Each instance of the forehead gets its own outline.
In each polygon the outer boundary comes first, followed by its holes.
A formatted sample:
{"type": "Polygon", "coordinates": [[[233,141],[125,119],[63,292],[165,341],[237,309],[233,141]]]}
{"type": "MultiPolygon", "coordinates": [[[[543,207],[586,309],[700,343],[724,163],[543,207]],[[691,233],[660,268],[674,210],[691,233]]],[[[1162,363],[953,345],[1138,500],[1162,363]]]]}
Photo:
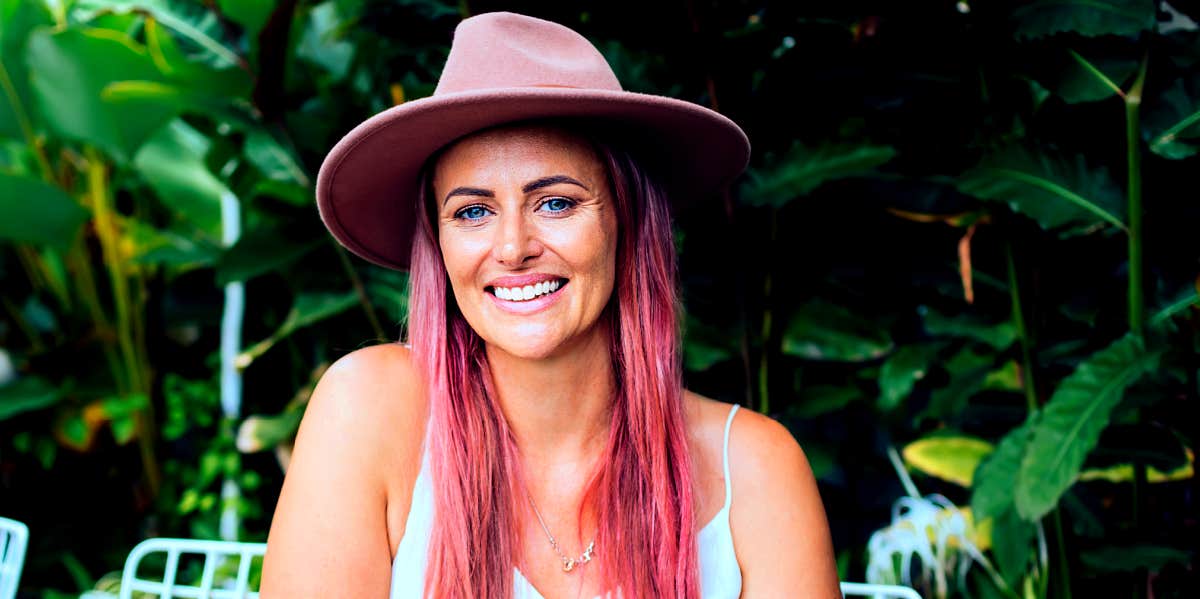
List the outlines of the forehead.
{"type": "Polygon", "coordinates": [[[479,183],[486,181],[502,182],[506,179],[524,181],[554,174],[565,174],[589,179],[588,183],[598,183],[603,176],[602,165],[591,143],[581,135],[553,125],[521,124],[492,129],[470,135],[455,142],[442,153],[434,167],[434,187],[464,183],[463,179],[479,183]]]}

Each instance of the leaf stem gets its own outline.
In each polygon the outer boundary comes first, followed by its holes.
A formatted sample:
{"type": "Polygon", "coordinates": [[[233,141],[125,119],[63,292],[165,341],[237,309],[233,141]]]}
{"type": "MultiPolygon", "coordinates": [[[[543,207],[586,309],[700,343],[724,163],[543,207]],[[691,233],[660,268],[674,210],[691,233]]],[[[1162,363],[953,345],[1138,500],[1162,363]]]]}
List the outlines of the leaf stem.
{"type": "Polygon", "coordinates": [[[366,292],[360,276],[358,275],[348,257],[346,250],[335,242],[334,246],[340,259],[340,263],[351,283],[360,304],[378,341],[387,342],[387,336],[381,325],[373,306],[366,292]]]}
{"type": "Polygon", "coordinates": [[[1025,323],[1016,269],[1011,242],[1005,242],[1005,251],[1012,317],[1017,333],[1022,355],[1022,366],[1021,370],[1022,384],[1026,399],[1028,412],[1032,413],[1037,410],[1039,404],[1034,384],[1033,365],[1031,354],[1031,342],[1025,323]]]}
{"type": "Polygon", "coordinates": [[[1062,520],[1060,509],[1056,507],[1051,514],[1052,522],[1055,530],[1056,542],[1056,551],[1058,559],[1059,580],[1058,585],[1058,596],[1062,599],[1071,599],[1071,592],[1069,574],[1069,567],[1062,524],[1062,520]]]}
{"type": "Polygon", "coordinates": [[[1127,158],[1128,280],[1128,318],[1130,330],[1136,334],[1142,333],[1145,314],[1142,281],[1143,254],[1142,237],[1142,184],[1139,112],[1147,65],[1147,60],[1143,58],[1137,78],[1125,98],[1125,122],[1126,126],[1127,158]]]}
{"type": "MultiPolygon", "coordinates": [[[[1145,316],[1143,280],[1142,185],[1139,111],[1149,57],[1143,57],[1137,77],[1125,98],[1125,114],[1127,153],[1128,281],[1127,303],[1129,328],[1132,333],[1139,336],[1143,334],[1145,316]]],[[[1145,461],[1135,459],[1132,495],[1132,518],[1134,530],[1138,530],[1141,518],[1143,493],[1147,474],[1145,461]]],[[[1139,584],[1134,593],[1135,598],[1143,595],[1139,584]]],[[[1136,420],[1140,423],[1143,418],[1139,409],[1136,413],[1136,420]]]]}
{"type": "Polygon", "coordinates": [[[1102,84],[1120,97],[1125,98],[1127,94],[1121,88],[1106,75],[1077,52],[1071,48],[1070,54],[1079,64],[1102,84]]]}

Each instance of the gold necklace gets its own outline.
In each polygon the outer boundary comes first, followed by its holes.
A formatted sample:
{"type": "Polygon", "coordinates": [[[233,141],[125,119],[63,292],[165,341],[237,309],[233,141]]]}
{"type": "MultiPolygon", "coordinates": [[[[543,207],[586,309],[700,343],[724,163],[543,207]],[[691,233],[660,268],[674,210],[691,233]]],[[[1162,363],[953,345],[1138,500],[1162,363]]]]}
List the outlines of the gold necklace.
{"type": "Polygon", "coordinates": [[[595,538],[589,543],[581,555],[577,558],[569,558],[563,553],[554,537],[550,532],[543,519],[531,495],[527,490],[527,496],[531,506],[553,549],[562,563],[563,571],[568,573],[573,571],[576,566],[581,566],[592,560],[595,541],[595,538]]]}

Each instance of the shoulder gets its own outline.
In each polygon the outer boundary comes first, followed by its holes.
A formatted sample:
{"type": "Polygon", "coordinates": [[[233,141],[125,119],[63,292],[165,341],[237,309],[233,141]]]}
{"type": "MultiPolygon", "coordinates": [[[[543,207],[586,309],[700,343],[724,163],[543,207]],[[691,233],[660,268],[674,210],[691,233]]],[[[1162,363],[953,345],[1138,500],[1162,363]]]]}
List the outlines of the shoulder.
{"type": "Polygon", "coordinates": [[[419,455],[425,418],[422,388],[407,348],[392,344],[360,349],[338,360],[325,372],[314,391],[303,416],[269,533],[262,588],[265,596],[336,596],[349,587],[362,590],[364,596],[385,594],[390,574],[391,521],[388,498],[399,479],[415,480],[419,467],[419,455]]]}
{"type": "Polygon", "coordinates": [[[729,438],[729,462],[732,491],[730,526],[739,563],[742,567],[744,597],[788,595],[802,588],[806,597],[840,597],[834,557],[827,519],[812,470],[801,447],[788,429],[773,419],[749,409],[740,409],[731,422],[729,438]]]}
{"type": "Polygon", "coordinates": [[[335,361],[319,380],[306,409],[298,439],[311,429],[342,428],[353,431],[356,439],[406,438],[423,429],[424,399],[418,374],[408,348],[395,342],[358,349],[335,361]]]}
{"type": "Polygon", "coordinates": [[[380,474],[397,471],[406,472],[419,463],[420,446],[423,439],[426,411],[426,399],[421,391],[423,385],[408,348],[398,343],[389,343],[358,349],[334,362],[318,382],[303,418],[297,441],[334,442],[345,445],[347,441],[362,452],[360,457],[378,465],[380,474]]]}
{"type": "Polygon", "coordinates": [[[689,432],[701,452],[711,454],[715,452],[719,460],[724,444],[727,424],[729,429],[729,452],[730,464],[735,485],[739,479],[763,475],[762,470],[777,468],[780,459],[795,467],[807,463],[802,450],[790,432],[776,421],[749,409],[739,409],[730,421],[732,405],[711,399],[690,391],[685,391],[684,395],[689,417],[689,432]]]}

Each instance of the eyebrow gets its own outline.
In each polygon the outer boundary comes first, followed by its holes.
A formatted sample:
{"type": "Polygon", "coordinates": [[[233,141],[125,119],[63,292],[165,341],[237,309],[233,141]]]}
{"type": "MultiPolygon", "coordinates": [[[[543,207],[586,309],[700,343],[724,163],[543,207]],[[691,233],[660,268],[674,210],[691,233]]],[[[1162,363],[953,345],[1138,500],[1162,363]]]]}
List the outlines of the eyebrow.
{"type": "MultiPolygon", "coordinates": [[[[587,191],[591,191],[586,185],[571,177],[564,175],[554,175],[537,179],[526,184],[522,188],[522,193],[528,193],[546,187],[562,183],[572,184],[580,187],[587,191]]],[[[452,197],[457,195],[479,197],[494,197],[494,193],[486,189],[471,187],[457,187],[449,192],[443,202],[443,206],[452,197]]]]}

